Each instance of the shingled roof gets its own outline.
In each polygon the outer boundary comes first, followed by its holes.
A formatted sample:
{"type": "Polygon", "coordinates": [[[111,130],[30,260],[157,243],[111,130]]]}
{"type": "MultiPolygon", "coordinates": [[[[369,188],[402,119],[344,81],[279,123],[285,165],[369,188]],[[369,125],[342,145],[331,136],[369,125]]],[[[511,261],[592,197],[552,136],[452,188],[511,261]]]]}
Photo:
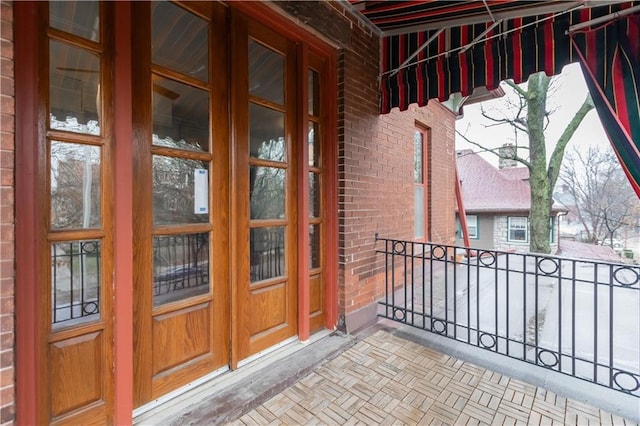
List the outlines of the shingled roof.
{"type": "MultiPolygon", "coordinates": [[[[456,151],[458,174],[461,184],[464,206],[467,213],[528,213],[530,205],[529,170],[525,167],[521,167],[498,169],[472,150],[456,151]]],[[[561,210],[554,206],[554,211],[561,210]]]]}

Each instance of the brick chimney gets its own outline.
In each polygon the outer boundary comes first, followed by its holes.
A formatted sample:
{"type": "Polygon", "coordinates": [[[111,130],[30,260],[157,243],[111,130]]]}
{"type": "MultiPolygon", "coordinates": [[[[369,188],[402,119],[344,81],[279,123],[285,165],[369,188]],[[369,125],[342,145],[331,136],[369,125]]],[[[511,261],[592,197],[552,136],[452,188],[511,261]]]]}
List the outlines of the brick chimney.
{"type": "Polygon", "coordinates": [[[509,168],[513,168],[518,166],[518,162],[513,159],[516,154],[516,148],[510,143],[505,143],[499,150],[499,169],[509,168]]]}

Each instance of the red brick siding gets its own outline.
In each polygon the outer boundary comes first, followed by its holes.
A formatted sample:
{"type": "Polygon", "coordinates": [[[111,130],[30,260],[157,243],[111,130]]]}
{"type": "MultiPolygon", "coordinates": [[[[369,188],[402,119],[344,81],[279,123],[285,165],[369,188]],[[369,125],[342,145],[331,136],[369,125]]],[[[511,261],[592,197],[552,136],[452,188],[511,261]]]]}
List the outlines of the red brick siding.
{"type": "Polygon", "coordinates": [[[1,109],[0,130],[0,425],[7,425],[13,422],[15,414],[14,371],[14,293],[15,282],[14,227],[14,173],[15,169],[14,152],[15,143],[14,136],[15,129],[13,38],[13,6],[11,1],[1,1],[0,40],[1,47],[0,58],[0,105],[1,109]]]}
{"type": "Polygon", "coordinates": [[[374,302],[384,294],[384,258],[375,252],[375,234],[385,237],[412,239],[414,234],[413,136],[416,123],[431,130],[429,175],[430,221],[431,241],[453,244],[455,233],[454,151],[454,115],[439,103],[433,102],[424,108],[412,107],[406,112],[395,111],[381,116],[378,111],[378,38],[354,23],[349,47],[341,51],[339,62],[339,127],[338,131],[339,149],[339,315],[343,316],[374,302]]]}

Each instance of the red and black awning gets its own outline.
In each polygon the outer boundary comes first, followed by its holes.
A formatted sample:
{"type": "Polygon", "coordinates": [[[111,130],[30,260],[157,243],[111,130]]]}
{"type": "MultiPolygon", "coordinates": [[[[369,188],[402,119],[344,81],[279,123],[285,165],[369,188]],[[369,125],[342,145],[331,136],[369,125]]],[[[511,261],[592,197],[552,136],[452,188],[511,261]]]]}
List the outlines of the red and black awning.
{"type": "Polygon", "coordinates": [[[570,62],[581,61],[597,109],[618,156],[636,192],[640,198],[640,34],[640,1],[574,1],[458,0],[388,1],[350,0],[350,4],[382,32],[381,45],[380,109],[383,114],[396,107],[403,111],[411,104],[425,105],[431,99],[446,101],[453,92],[468,96],[475,88],[484,87],[493,91],[504,79],[513,79],[517,84],[525,81],[532,73],[543,71],[548,75],[558,74],[570,62]],[[593,23],[580,32],[568,31],[584,23],[593,23]]]}
{"type": "Polygon", "coordinates": [[[490,17],[483,1],[464,1],[460,2],[442,1],[413,2],[408,1],[368,2],[362,13],[382,29],[393,32],[416,27],[418,20],[432,17],[445,26],[465,19],[485,21],[439,28],[429,21],[424,22],[430,29],[407,33],[383,35],[381,42],[381,113],[388,113],[394,106],[404,110],[411,104],[425,105],[429,99],[447,100],[452,93],[470,94],[474,88],[484,86],[490,90],[495,89],[503,79],[512,79],[519,83],[527,79],[530,74],[543,70],[549,75],[558,74],[566,64],[577,60],[567,32],[570,26],[632,7],[640,2],[608,3],[604,6],[587,8],[572,2],[487,1],[495,22],[490,17]],[[500,17],[539,9],[552,2],[555,12],[502,19],[500,17]],[[420,49],[429,39],[433,40],[425,47],[420,49]]]}

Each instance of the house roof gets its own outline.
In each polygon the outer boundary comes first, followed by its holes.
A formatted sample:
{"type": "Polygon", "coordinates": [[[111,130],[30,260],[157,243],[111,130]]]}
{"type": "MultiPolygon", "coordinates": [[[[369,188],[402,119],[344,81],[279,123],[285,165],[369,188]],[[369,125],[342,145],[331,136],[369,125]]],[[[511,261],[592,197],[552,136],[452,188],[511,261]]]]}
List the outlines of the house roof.
{"type": "MultiPolygon", "coordinates": [[[[528,212],[530,208],[529,170],[525,167],[521,167],[498,169],[472,150],[462,150],[456,152],[456,157],[458,175],[461,185],[464,208],[467,213],[514,212],[528,212]]],[[[554,206],[553,211],[561,210],[554,206]]]]}

